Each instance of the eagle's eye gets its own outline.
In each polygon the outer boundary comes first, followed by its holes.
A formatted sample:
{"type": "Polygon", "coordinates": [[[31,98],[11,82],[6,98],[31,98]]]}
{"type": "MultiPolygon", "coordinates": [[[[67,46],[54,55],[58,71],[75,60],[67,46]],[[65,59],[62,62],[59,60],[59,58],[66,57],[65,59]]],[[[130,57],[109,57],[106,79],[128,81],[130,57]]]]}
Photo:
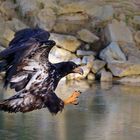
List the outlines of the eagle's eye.
{"type": "Polygon", "coordinates": [[[74,69],[78,66],[74,65],[73,68],[74,69]]]}

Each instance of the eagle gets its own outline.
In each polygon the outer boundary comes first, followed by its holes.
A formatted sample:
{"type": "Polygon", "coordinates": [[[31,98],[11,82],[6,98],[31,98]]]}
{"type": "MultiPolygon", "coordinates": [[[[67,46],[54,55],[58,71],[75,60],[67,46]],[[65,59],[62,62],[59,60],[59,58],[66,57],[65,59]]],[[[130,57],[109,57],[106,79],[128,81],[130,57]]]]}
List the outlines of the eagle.
{"type": "Polygon", "coordinates": [[[78,65],[71,61],[63,62],[53,64],[48,60],[49,53],[52,47],[56,45],[55,41],[49,40],[50,34],[49,32],[43,29],[39,28],[26,28],[16,32],[14,37],[12,41],[10,42],[8,47],[4,50],[0,52],[0,72],[5,71],[4,84],[5,90],[8,86],[12,89],[15,89],[15,95],[7,99],[0,101],[0,110],[5,111],[11,113],[22,112],[24,113],[43,108],[47,108],[53,114],[57,114],[58,112],[63,110],[64,106],[68,104],[72,104],[77,105],[78,103],[78,98],[81,92],[79,91],[75,91],[64,101],[55,94],[55,90],[60,80],[65,76],[71,73],[76,73],[83,74],[83,70],[78,65]]]}

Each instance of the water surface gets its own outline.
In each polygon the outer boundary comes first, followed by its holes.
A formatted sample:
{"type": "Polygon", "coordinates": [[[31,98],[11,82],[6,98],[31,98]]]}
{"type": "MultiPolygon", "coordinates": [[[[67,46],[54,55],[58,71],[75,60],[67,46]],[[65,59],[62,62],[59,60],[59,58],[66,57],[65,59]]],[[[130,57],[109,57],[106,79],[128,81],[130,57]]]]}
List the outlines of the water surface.
{"type": "MultiPolygon", "coordinates": [[[[0,140],[139,140],[140,138],[140,86],[121,85],[108,83],[100,83],[102,84],[94,83],[93,84],[86,82],[82,81],[80,82],[73,82],[65,84],[61,83],[57,89],[57,94],[64,99],[74,90],[79,90],[83,91],[80,97],[78,106],[66,106],[63,112],[53,116],[49,113],[47,109],[44,109],[25,114],[19,113],[15,114],[11,114],[0,112],[0,140]]],[[[5,98],[13,94],[13,90],[8,90],[6,93],[2,94],[3,90],[1,92],[0,99],[5,98]]]]}

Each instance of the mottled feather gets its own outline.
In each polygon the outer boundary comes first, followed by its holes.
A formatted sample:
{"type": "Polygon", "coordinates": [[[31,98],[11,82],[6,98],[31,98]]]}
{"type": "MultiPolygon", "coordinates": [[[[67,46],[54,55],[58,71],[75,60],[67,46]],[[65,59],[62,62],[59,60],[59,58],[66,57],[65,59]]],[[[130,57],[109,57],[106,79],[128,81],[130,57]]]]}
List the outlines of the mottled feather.
{"type": "Polygon", "coordinates": [[[0,53],[0,57],[3,59],[0,63],[3,64],[0,68],[0,71],[6,71],[5,80],[5,88],[10,82],[10,87],[15,89],[16,93],[15,95],[8,99],[4,100],[0,102],[0,110],[11,112],[26,112],[47,107],[52,114],[55,114],[60,111],[64,108],[64,102],[56,95],[54,91],[56,88],[60,79],[68,74],[73,72],[73,70],[78,66],[72,62],[63,62],[55,64],[49,63],[48,56],[51,49],[55,44],[55,42],[49,39],[50,34],[46,31],[41,29],[23,29],[15,34],[15,38],[10,42],[9,47],[0,53]]]}

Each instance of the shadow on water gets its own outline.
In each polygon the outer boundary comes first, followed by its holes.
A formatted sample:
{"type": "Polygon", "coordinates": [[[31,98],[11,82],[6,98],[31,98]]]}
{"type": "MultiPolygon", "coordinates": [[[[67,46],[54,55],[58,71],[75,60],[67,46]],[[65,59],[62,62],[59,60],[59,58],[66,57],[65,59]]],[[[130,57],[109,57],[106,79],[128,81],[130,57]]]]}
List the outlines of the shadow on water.
{"type": "MultiPolygon", "coordinates": [[[[136,140],[140,139],[140,86],[121,85],[109,83],[89,83],[85,81],[81,81],[79,82],[70,82],[65,84],[61,82],[57,89],[56,93],[63,99],[70,95],[73,90],[79,90],[79,89],[83,92],[80,97],[80,104],[77,106],[69,106],[65,107],[64,111],[53,117],[46,108],[41,110],[31,112],[26,114],[19,113],[15,114],[11,114],[0,112],[0,140],[30,140],[39,139],[44,140],[48,139],[55,140],[113,140],[136,140]]],[[[5,98],[13,94],[13,90],[7,90],[5,94],[0,93],[0,99],[5,98]]]]}

